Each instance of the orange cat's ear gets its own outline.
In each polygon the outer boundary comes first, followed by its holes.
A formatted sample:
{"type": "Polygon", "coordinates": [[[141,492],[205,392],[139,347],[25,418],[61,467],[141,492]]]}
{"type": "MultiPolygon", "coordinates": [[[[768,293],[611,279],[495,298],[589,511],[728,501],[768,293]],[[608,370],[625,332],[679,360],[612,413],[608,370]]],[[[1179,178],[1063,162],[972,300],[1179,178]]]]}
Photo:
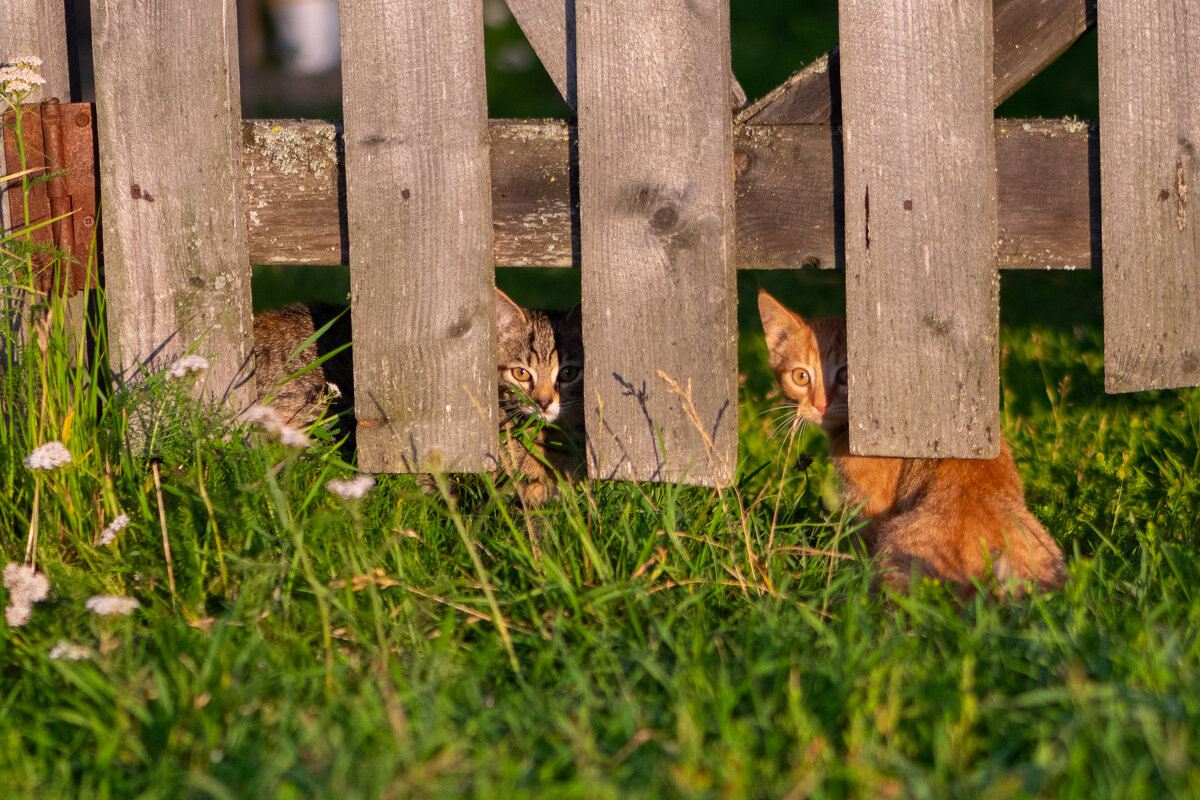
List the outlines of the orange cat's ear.
{"type": "Polygon", "coordinates": [[[760,290],[758,297],[759,310],[768,349],[772,354],[776,353],[787,338],[800,330],[800,324],[796,315],[781,304],[764,290],[760,290]]]}
{"type": "Polygon", "coordinates": [[[516,304],[503,292],[495,288],[496,304],[497,332],[502,336],[517,326],[526,324],[527,321],[523,310],[516,304]]]}

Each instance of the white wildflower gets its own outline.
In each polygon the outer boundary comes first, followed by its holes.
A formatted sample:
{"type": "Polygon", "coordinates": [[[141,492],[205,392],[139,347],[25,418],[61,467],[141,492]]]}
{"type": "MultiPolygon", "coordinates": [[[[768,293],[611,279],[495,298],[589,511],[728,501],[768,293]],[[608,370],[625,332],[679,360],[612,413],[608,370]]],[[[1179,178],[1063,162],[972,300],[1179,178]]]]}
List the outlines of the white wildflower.
{"type": "Polygon", "coordinates": [[[302,431],[291,426],[285,425],[279,430],[279,438],[280,442],[289,447],[306,448],[310,446],[310,441],[308,436],[302,431]]]}
{"type": "Polygon", "coordinates": [[[5,621],[11,627],[20,627],[28,623],[31,618],[32,612],[32,605],[18,604],[14,603],[5,607],[5,621]]]}
{"type": "Polygon", "coordinates": [[[5,64],[0,66],[0,83],[7,92],[22,92],[27,91],[35,85],[43,85],[46,81],[33,68],[20,64],[5,64]]]}
{"type": "Polygon", "coordinates": [[[338,386],[334,383],[330,382],[326,382],[326,389],[329,395],[338,398],[343,397],[342,392],[338,386]]]}
{"type": "Polygon", "coordinates": [[[9,590],[11,602],[18,605],[29,605],[44,600],[48,595],[50,584],[45,574],[37,572],[33,567],[17,562],[9,562],[5,567],[3,573],[3,585],[9,590]]]}
{"type": "Polygon", "coordinates": [[[99,616],[120,615],[128,615],[135,609],[140,608],[140,603],[137,599],[125,596],[109,595],[95,595],[85,600],[85,607],[90,611],[99,616]]]}
{"type": "Polygon", "coordinates": [[[268,406],[253,405],[244,412],[243,419],[250,424],[269,434],[276,435],[286,425],[275,409],[268,406]]]}
{"type": "Polygon", "coordinates": [[[72,462],[71,454],[60,441],[52,441],[38,447],[29,454],[23,461],[25,467],[32,470],[42,470],[49,471],[72,462]]]}
{"type": "Polygon", "coordinates": [[[335,479],[327,482],[326,489],[344,499],[362,499],[376,483],[372,475],[361,474],[351,479],[335,479]]]}
{"type": "Polygon", "coordinates": [[[190,374],[202,372],[208,369],[210,365],[209,361],[205,358],[201,356],[192,354],[184,356],[175,362],[167,371],[167,379],[178,379],[183,378],[190,374]]]}
{"type": "Polygon", "coordinates": [[[26,55],[13,59],[12,64],[32,68],[36,68],[41,66],[43,62],[40,58],[34,55],[26,55]]]}
{"type": "Polygon", "coordinates": [[[126,527],[130,521],[130,517],[126,514],[122,513],[111,521],[102,531],[98,537],[96,542],[96,546],[106,546],[112,543],[116,538],[118,533],[126,527]]]}
{"type": "Polygon", "coordinates": [[[55,660],[71,660],[75,661],[92,658],[94,654],[92,648],[85,645],[75,643],[64,640],[59,640],[53,648],[48,653],[50,659],[55,660]]]}
{"type": "Polygon", "coordinates": [[[308,436],[302,431],[285,423],[276,410],[268,406],[256,405],[246,410],[243,415],[244,420],[268,435],[279,440],[287,447],[307,448],[311,443],[308,436]]]}

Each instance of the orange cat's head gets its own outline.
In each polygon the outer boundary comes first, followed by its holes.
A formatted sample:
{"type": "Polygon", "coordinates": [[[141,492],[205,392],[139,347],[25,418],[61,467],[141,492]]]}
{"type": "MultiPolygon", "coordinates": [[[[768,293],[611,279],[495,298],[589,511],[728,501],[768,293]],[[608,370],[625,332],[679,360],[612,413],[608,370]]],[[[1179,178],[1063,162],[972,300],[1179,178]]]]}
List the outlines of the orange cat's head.
{"type": "Polygon", "coordinates": [[[759,291],[758,304],[770,357],[770,365],[785,396],[796,403],[796,413],[799,418],[820,426],[829,434],[845,428],[848,421],[845,319],[829,317],[806,320],[783,306],[765,291],[759,291]]]}

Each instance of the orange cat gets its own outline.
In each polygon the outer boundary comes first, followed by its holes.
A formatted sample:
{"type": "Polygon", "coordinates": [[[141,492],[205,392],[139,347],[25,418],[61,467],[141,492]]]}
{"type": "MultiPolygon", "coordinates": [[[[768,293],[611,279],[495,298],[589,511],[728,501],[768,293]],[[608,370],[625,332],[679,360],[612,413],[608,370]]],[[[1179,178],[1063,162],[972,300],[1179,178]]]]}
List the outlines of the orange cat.
{"type": "Polygon", "coordinates": [[[828,434],[833,462],[845,485],[846,501],[866,523],[860,533],[869,554],[880,558],[882,583],[892,590],[905,590],[913,574],[949,581],[962,598],[974,594],[972,579],[984,579],[990,569],[1004,595],[1011,584],[1019,595],[1025,588],[1047,591],[1063,587],[1065,579],[1063,555],[1058,545],[1027,508],[1017,469],[1007,442],[1002,442],[1000,456],[990,460],[863,457],[849,454],[845,320],[829,317],[806,320],[783,306],[763,290],[758,301],[772,368],[784,395],[795,403],[798,418],[820,426],[828,434]]]}

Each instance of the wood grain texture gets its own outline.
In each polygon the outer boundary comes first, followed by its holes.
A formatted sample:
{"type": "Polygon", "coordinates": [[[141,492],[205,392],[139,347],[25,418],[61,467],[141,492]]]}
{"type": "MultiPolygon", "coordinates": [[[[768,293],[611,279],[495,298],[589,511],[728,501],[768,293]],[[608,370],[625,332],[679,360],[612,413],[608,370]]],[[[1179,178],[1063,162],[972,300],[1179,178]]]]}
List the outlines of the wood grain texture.
{"type": "Polygon", "coordinates": [[[967,0],[954,4],[911,4],[903,0],[840,0],[839,7],[845,172],[846,279],[849,363],[850,445],[855,454],[992,458],[1000,452],[997,327],[999,279],[994,252],[997,226],[995,161],[992,143],[991,0],[967,0]]]}
{"type": "Polygon", "coordinates": [[[1086,269],[1100,266],[1100,195],[1098,133],[1095,123],[1066,120],[1022,119],[997,119],[994,124],[997,177],[998,220],[997,239],[998,266],[1003,269],[1086,269]]]}
{"type": "Polygon", "coordinates": [[[129,377],[139,368],[157,370],[191,349],[213,360],[203,388],[208,397],[230,400],[238,408],[253,399],[251,309],[241,162],[240,109],[234,2],[230,0],[206,0],[178,8],[151,0],[95,0],[92,10],[108,325],[112,367],[129,377]]]}
{"type": "Polygon", "coordinates": [[[1200,58],[1200,11],[1186,0],[1167,0],[1153,4],[1123,4],[1110,1],[1099,3],[1100,152],[1102,184],[1101,211],[1104,246],[1105,388],[1109,393],[1199,385],[1200,381],[1200,234],[1194,198],[1189,201],[1189,186],[1200,186],[1200,93],[1195,66],[1200,58]]]}
{"type": "Polygon", "coordinates": [[[650,8],[638,0],[577,0],[581,232],[589,471],[593,477],[722,485],[731,479],[737,456],[737,412],[736,323],[733,254],[732,126],[727,102],[730,78],[728,0],[671,0],[650,8]]]}
{"type": "MultiPolygon", "coordinates": [[[[1094,125],[1072,121],[1003,119],[996,121],[1000,267],[1008,269],[1080,269],[1099,264],[1099,204],[1098,139],[1094,125]]],[[[840,131],[829,126],[793,125],[735,126],[736,264],[740,270],[838,266],[838,228],[843,203],[834,180],[841,154],[840,131]]],[[[247,120],[243,125],[251,263],[331,265],[347,264],[344,197],[339,208],[339,131],[333,124],[294,120],[247,120]]],[[[578,267],[573,255],[568,126],[557,120],[491,121],[491,157],[494,261],[500,266],[578,267]]]]}
{"type": "MultiPolygon", "coordinates": [[[[994,0],[993,15],[993,103],[998,106],[1053,61],[1095,23],[1088,12],[1089,0],[994,0]]],[[[839,78],[839,53],[836,47],[793,75],[778,87],[745,109],[738,117],[738,122],[752,124],[820,123],[840,119],[839,78]]]]}
{"type": "Polygon", "coordinates": [[[365,0],[341,5],[347,209],[355,347],[355,394],[359,466],[368,472],[483,471],[497,464],[498,436],[489,162],[481,5],[474,0],[440,0],[436,3],[414,3],[403,0],[365,0]]]}

